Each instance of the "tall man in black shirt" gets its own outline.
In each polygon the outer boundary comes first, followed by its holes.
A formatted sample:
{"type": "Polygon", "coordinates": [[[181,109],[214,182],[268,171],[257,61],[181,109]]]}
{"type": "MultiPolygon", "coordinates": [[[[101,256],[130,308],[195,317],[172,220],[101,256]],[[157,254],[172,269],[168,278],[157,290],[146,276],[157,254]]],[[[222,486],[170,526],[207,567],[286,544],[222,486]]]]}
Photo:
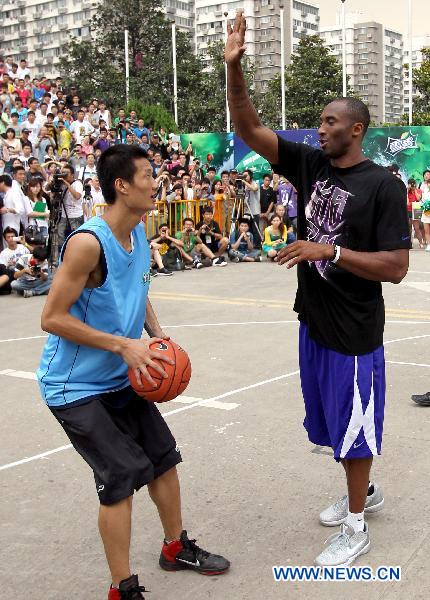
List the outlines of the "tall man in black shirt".
{"type": "Polygon", "coordinates": [[[228,67],[228,95],[231,114],[238,135],[254,150],[271,162],[274,171],[287,177],[298,190],[298,241],[281,250],[279,263],[291,268],[298,264],[298,289],[295,306],[300,322],[299,360],[306,415],[304,424],[312,443],[333,447],[334,459],[342,462],[346,473],[348,494],[319,515],[323,525],[341,525],[341,532],[315,560],[319,566],[347,565],[369,550],[370,544],[368,527],[364,520],[364,511],[377,511],[383,507],[383,497],[379,487],[368,483],[373,457],[381,452],[385,391],[385,376],[383,343],[384,311],[381,282],[400,283],[408,269],[410,243],[404,184],[385,169],[365,158],[362,149],[362,141],[370,121],[368,108],[360,101],[352,98],[342,98],[329,104],[323,111],[319,128],[320,150],[301,144],[287,142],[262,124],[249,98],[241,66],[241,58],[245,51],[245,17],[238,11],[233,30],[230,26],[225,55],[228,67]]]}

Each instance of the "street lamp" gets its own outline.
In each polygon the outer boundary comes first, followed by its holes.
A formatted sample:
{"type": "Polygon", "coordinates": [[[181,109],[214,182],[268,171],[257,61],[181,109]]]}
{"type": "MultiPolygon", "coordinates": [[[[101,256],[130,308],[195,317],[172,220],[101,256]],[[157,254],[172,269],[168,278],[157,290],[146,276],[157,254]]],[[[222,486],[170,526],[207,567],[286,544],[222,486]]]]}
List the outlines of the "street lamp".
{"type": "Polygon", "coordinates": [[[282,129],[285,130],[286,126],[285,103],[285,47],[284,24],[284,8],[283,4],[280,4],[280,31],[281,53],[281,95],[282,117],[282,129]]]}
{"type": "MultiPolygon", "coordinates": [[[[227,64],[225,61],[225,91],[226,113],[226,128],[227,132],[231,132],[231,122],[230,111],[228,101],[228,71],[227,64]]],[[[223,13],[225,18],[225,26],[226,42],[228,38],[228,13],[227,11],[223,13]]]]}
{"type": "Polygon", "coordinates": [[[409,47],[409,111],[408,122],[411,127],[413,120],[413,55],[412,32],[412,0],[408,0],[408,25],[409,47]]]}
{"type": "Polygon", "coordinates": [[[172,28],[172,59],[173,63],[174,91],[174,120],[178,126],[178,114],[177,91],[177,76],[176,53],[176,24],[174,20],[171,22],[172,28]]]}
{"type": "Polygon", "coordinates": [[[343,90],[343,97],[346,97],[347,93],[347,76],[346,69],[347,71],[346,60],[346,30],[345,7],[345,0],[341,0],[342,4],[342,68],[343,90]]]}
{"type": "Polygon", "coordinates": [[[126,88],[126,105],[128,105],[129,99],[129,33],[128,29],[124,29],[124,40],[125,62],[125,68],[126,88]]]}

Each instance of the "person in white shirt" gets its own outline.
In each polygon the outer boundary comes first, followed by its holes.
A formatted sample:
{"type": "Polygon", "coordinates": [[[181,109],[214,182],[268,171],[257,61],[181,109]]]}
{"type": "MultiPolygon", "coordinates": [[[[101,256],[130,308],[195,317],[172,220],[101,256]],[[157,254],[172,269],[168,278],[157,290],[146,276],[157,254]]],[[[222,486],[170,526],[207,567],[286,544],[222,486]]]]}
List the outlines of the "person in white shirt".
{"type": "Polygon", "coordinates": [[[22,154],[18,156],[18,158],[21,162],[26,172],[29,171],[29,167],[28,163],[29,159],[33,157],[32,151],[32,147],[30,143],[22,143],[22,154]]]}
{"type": "Polygon", "coordinates": [[[21,188],[17,189],[16,185],[12,187],[13,183],[17,184],[17,182],[13,182],[10,176],[4,173],[0,178],[0,193],[4,194],[3,200],[2,217],[2,223],[3,231],[8,227],[9,227],[19,232],[20,229],[21,215],[24,211],[21,188]]]}
{"type": "Polygon", "coordinates": [[[79,169],[78,179],[84,182],[88,178],[92,178],[97,175],[97,170],[95,162],[95,158],[94,154],[87,154],[86,164],[79,169]]]}
{"type": "Polygon", "coordinates": [[[46,123],[47,119],[48,109],[48,105],[46,102],[42,102],[39,107],[36,111],[36,120],[40,126],[41,127],[46,123]]]}
{"type": "Polygon", "coordinates": [[[62,171],[66,174],[63,180],[62,180],[66,189],[63,197],[62,206],[62,213],[58,228],[58,244],[60,249],[64,242],[67,230],[69,234],[83,224],[84,220],[84,215],[82,202],[83,188],[83,183],[79,180],[75,180],[75,172],[72,165],[65,165],[62,171]]]}
{"type": "Polygon", "coordinates": [[[17,70],[17,77],[20,79],[24,79],[28,75],[31,79],[30,70],[27,65],[27,61],[24,59],[20,59],[20,64],[17,70]]]}
{"type": "Polygon", "coordinates": [[[40,122],[36,120],[36,114],[32,111],[27,112],[27,119],[22,123],[21,127],[21,131],[25,129],[29,130],[29,141],[33,144],[37,143],[38,138],[38,134],[40,130],[41,126],[40,122]]]}
{"type": "Polygon", "coordinates": [[[70,127],[70,132],[72,133],[75,143],[81,144],[85,136],[94,133],[94,128],[88,121],[84,120],[85,111],[79,110],[77,114],[77,120],[73,122],[70,127]]]}
{"type": "Polygon", "coordinates": [[[111,125],[112,120],[110,111],[106,109],[106,105],[105,102],[101,101],[99,105],[98,111],[96,113],[99,122],[101,118],[103,120],[104,120],[106,124],[106,128],[109,129],[111,125]]]}
{"type": "Polygon", "coordinates": [[[6,245],[6,248],[0,252],[0,295],[11,294],[11,288],[10,284],[14,279],[14,273],[13,273],[17,260],[22,256],[28,253],[28,249],[24,245],[17,242],[14,238],[18,238],[18,233],[14,228],[7,227],[3,233],[6,245]]]}
{"type": "MultiPolygon", "coordinates": [[[[90,185],[90,194],[84,194],[83,209],[84,209],[85,221],[89,220],[93,215],[93,210],[95,206],[106,203],[105,202],[102,191],[100,185],[98,177],[94,176],[92,179],[88,179],[84,181],[84,185],[90,185]]],[[[99,217],[100,209],[99,206],[96,210],[97,217],[98,215],[99,217]]]]}

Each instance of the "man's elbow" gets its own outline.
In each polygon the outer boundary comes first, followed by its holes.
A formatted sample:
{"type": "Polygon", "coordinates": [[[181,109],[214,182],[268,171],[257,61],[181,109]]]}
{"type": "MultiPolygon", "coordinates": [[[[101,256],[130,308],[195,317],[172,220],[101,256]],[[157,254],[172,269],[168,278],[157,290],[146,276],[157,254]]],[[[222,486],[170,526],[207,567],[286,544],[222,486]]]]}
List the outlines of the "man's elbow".
{"type": "Polygon", "coordinates": [[[396,284],[400,284],[405,277],[408,271],[408,265],[404,266],[398,266],[393,274],[393,277],[390,279],[391,283],[396,284]]]}

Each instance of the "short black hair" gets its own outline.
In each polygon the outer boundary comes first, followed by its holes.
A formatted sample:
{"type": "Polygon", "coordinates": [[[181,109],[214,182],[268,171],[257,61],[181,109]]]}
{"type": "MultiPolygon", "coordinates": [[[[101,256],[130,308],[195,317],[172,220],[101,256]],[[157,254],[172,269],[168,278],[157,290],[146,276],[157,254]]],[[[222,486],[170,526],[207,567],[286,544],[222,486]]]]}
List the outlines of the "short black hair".
{"type": "Polygon", "coordinates": [[[216,168],[213,166],[209,166],[207,170],[207,172],[212,171],[216,173],[216,168]]]}
{"type": "Polygon", "coordinates": [[[213,214],[213,207],[210,205],[205,205],[202,210],[202,214],[209,213],[213,214]]]}
{"type": "Polygon", "coordinates": [[[268,173],[264,173],[266,174],[263,174],[262,179],[264,180],[266,178],[272,179],[272,175],[268,173]]]}
{"type": "Polygon", "coordinates": [[[21,162],[21,164],[16,166],[12,168],[12,172],[14,175],[19,171],[25,170],[24,166],[23,166],[21,162]]]}
{"type": "Polygon", "coordinates": [[[34,259],[35,258],[39,260],[46,260],[48,257],[48,248],[45,246],[39,245],[35,247],[34,246],[32,254],[33,254],[34,259]]]}
{"type": "Polygon", "coordinates": [[[136,171],[136,166],[135,161],[143,158],[148,159],[148,155],[143,149],[136,145],[128,145],[123,144],[112,146],[102,153],[97,164],[97,173],[105,202],[112,205],[116,199],[115,180],[120,178],[128,182],[132,182],[136,171]]]}
{"type": "Polygon", "coordinates": [[[340,102],[346,105],[347,111],[353,123],[357,123],[358,122],[363,124],[363,137],[365,136],[368,128],[370,124],[370,114],[369,110],[367,106],[363,101],[358,98],[352,97],[340,97],[333,101],[336,102],[340,102]]]}
{"type": "Polygon", "coordinates": [[[190,217],[185,217],[183,221],[184,225],[186,221],[187,223],[187,221],[192,223],[194,226],[194,220],[190,217]]]}
{"type": "Polygon", "coordinates": [[[3,232],[3,236],[5,239],[6,235],[11,233],[16,237],[18,236],[18,232],[13,228],[8,226],[8,227],[5,228],[3,232]]]}
{"type": "Polygon", "coordinates": [[[163,222],[158,225],[158,229],[160,232],[161,228],[165,227],[169,228],[169,226],[167,222],[163,222]]]}

